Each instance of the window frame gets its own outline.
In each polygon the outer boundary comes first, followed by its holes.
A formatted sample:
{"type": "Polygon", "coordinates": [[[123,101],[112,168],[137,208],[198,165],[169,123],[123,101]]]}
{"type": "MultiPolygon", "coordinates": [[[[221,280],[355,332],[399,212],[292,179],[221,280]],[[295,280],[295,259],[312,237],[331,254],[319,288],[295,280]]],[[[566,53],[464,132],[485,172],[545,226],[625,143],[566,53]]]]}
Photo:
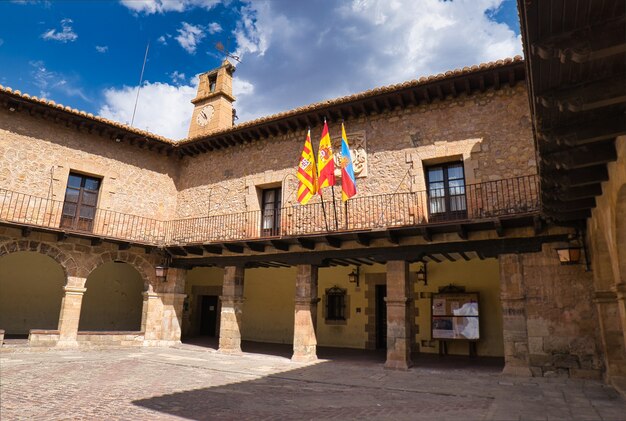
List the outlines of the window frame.
{"type": "Polygon", "coordinates": [[[324,301],[324,318],[327,323],[332,324],[346,324],[348,317],[348,300],[347,289],[342,288],[335,286],[325,290],[324,301]]]}
{"type": "Polygon", "coordinates": [[[428,201],[428,210],[429,220],[437,221],[442,220],[454,220],[467,218],[467,186],[463,161],[456,160],[424,166],[428,201]],[[460,178],[450,178],[450,169],[453,168],[460,168],[462,177],[460,178]],[[442,179],[433,181],[431,173],[440,168],[442,172],[442,179]],[[463,182],[460,186],[450,186],[451,182],[455,182],[460,180],[463,182]],[[431,184],[443,184],[443,187],[432,189],[431,184]],[[459,189],[462,193],[451,194],[451,191],[459,189]],[[433,209],[443,206],[443,211],[433,211],[433,209]],[[432,193],[441,190],[443,195],[435,195],[432,193]],[[453,203],[457,209],[452,210],[453,203]]]}
{"type": "Polygon", "coordinates": [[[86,232],[92,232],[94,227],[94,223],[97,216],[99,197],[102,185],[102,178],[73,171],[69,171],[61,214],[60,227],[86,232]],[[72,185],[72,177],[80,179],[78,186],[72,185]],[[93,182],[97,183],[96,188],[88,188],[88,182],[93,182]],[[75,201],[69,200],[70,196],[70,192],[74,192],[76,197],[75,201]],[[82,210],[88,210],[91,216],[85,216],[82,210]],[[69,213],[68,209],[73,205],[74,211],[69,213]],[[92,199],[86,199],[92,195],[92,199]]]}
{"type": "Polygon", "coordinates": [[[268,188],[261,189],[261,235],[264,237],[279,236],[281,231],[281,216],[282,194],[282,187],[274,187],[268,188]],[[267,197],[271,191],[274,195],[273,200],[269,201],[267,197]]]}

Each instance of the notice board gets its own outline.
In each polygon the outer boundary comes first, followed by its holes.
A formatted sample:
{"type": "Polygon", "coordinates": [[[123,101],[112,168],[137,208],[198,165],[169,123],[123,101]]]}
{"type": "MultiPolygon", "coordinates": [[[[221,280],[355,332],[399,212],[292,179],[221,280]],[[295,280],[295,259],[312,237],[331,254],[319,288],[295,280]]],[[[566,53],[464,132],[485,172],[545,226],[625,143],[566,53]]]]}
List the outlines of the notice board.
{"type": "Polygon", "coordinates": [[[447,340],[476,340],[480,339],[479,323],[479,293],[466,292],[452,293],[433,293],[431,298],[432,304],[432,310],[431,331],[432,339],[447,340]]]}

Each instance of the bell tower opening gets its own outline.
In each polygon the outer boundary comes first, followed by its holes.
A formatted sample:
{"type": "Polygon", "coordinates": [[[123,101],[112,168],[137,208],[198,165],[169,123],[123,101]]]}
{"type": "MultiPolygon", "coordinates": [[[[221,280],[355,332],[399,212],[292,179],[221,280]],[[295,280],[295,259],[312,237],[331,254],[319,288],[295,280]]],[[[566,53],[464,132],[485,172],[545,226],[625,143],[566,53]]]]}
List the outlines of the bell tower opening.
{"type": "Polygon", "coordinates": [[[228,60],[224,60],[219,68],[210,71],[199,76],[200,78],[196,97],[191,102],[195,105],[190,124],[188,135],[189,138],[207,135],[214,132],[232,127],[234,111],[232,104],[236,100],[232,93],[232,78],[235,68],[228,60]]]}

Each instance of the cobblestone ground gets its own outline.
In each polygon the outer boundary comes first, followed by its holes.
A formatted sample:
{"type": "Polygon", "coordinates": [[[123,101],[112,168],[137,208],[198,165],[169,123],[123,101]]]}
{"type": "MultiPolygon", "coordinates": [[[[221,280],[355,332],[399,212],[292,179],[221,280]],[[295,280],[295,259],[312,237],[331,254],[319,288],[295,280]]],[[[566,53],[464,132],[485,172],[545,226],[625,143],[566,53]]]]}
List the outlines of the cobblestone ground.
{"type": "Polygon", "coordinates": [[[102,420],[220,419],[229,420],[385,419],[404,420],[526,420],[615,420],[626,419],[626,404],[614,390],[599,382],[566,380],[504,377],[493,369],[429,368],[416,367],[407,372],[385,371],[379,362],[348,360],[320,361],[310,364],[294,363],[284,357],[256,354],[237,356],[222,355],[210,349],[184,345],[176,348],[153,349],[27,352],[0,352],[0,417],[3,421],[77,419],[102,420]]]}

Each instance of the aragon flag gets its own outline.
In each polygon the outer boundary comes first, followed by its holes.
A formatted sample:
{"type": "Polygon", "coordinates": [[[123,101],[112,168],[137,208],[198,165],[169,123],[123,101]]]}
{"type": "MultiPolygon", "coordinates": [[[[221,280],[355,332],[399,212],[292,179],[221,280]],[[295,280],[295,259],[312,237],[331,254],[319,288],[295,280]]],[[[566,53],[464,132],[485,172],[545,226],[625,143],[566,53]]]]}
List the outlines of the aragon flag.
{"type": "Polygon", "coordinates": [[[310,131],[309,129],[301,155],[297,173],[297,177],[299,181],[297,196],[297,201],[303,205],[307,204],[311,197],[317,193],[317,173],[310,135],[310,131]]]}
{"type": "Polygon", "coordinates": [[[356,183],[353,165],[348,142],[344,126],[342,122],[342,135],[341,158],[341,171],[342,177],[341,181],[342,185],[342,199],[344,202],[357,193],[356,187],[356,183]]]}
{"type": "Polygon", "coordinates": [[[327,122],[324,120],[324,124],[318,152],[318,191],[321,196],[322,192],[322,188],[332,186],[335,184],[334,165],[334,160],[331,142],[327,122]]]}

